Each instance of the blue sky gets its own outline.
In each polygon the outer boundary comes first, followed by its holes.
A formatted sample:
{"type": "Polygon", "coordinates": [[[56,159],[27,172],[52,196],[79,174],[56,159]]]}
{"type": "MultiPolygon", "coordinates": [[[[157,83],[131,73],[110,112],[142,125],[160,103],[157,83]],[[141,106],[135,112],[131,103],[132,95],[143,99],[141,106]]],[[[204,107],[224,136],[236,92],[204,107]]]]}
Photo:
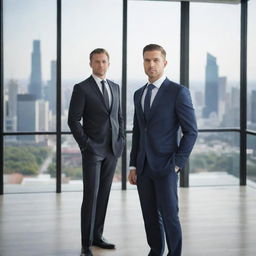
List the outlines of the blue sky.
{"type": "MultiPolygon", "coordinates": [[[[88,56],[91,50],[97,47],[104,47],[110,52],[111,60],[111,66],[109,72],[109,76],[117,79],[121,77],[122,51],[122,0],[63,0],[62,25],[62,74],[64,79],[83,79],[91,73],[88,64],[88,56]]],[[[56,0],[4,0],[4,30],[5,78],[25,79],[30,77],[32,43],[33,39],[41,39],[42,65],[43,79],[48,80],[50,76],[50,61],[56,58],[56,0]]],[[[240,12],[240,5],[210,4],[192,3],[190,9],[190,80],[204,80],[204,72],[206,61],[206,53],[209,52],[217,57],[217,61],[220,68],[220,75],[225,75],[231,80],[239,80],[240,12]]],[[[180,3],[176,2],[161,2],[129,1],[128,8],[128,79],[145,79],[142,63],[142,48],[149,43],[160,43],[167,51],[168,66],[166,70],[167,75],[174,80],[179,81],[179,67],[180,3]]],[[[248,71],[248,79],[256,79],[256,51],[253,47],[256,41],[256,34],[252,29],[252,25],[256,26],[256,16],[251,14],[256,12],[256,5],[255,0],[251,0],[249,4],[248,71]]]]}

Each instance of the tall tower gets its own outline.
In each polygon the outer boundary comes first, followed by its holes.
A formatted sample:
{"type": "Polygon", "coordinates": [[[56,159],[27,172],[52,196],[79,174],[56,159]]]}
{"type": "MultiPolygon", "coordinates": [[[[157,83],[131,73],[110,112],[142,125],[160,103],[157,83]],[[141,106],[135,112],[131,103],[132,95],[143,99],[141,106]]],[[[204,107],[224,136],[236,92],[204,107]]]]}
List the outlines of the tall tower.
{"type": "Polygon", "coordinates": [[[18,89],[18,85],[17,81],[11,79],[8,84],[8,105],[7,103],[6,108],[5,125],[6,131],[16,131],[17,127],[17,101],[18,89]]]}
{"type": "MultiPolygon", "coordinates": [[[[17,115],[18,119],[17,124],[17,131],[22,131],[31,132],[38,131],[38,120],[39,116],[38,111],[38,101],[36,100],[36,96],[31,94],[18,94],[17,97],[17,115]]],[[[31,135],[27,136],[23,135],[22,136],[18,136],[18,139],[24,141],[36,141],[36,135],[31,135]]]]}
{"type": "Polygon", "coordinates": [[[216,57],[208,53],[207,54],[206,74],[205,87],[205,106],[203,110],[203,116],[204,118],[208,118],[210,114],[216,112],[214,113],[218,114],[218,91],[219,87],[218,84],[219,80],[218,75],[218,66],[216,62],[216,57]]]}
{"type": "Polygon", "coordinates": [[[256,90],[252,90],[251,95],[251,121],[252,123],[256,123],[256,90]]]}
{"type": "Polygon", "coordinates": [[[50,87],[51,85],[50,90],[50,109],[51,109],[53,114],[56,114],[56,72],[57,62],[54,60],[52,60],[51,63],[51,74],[50,87]]]}
{"type": "Polygon", "coordinates": [[[57,61],[53,60],[51,62],[51,75],[50,79],[47,83],[47,86],[44,87],[44,96],[45,100],[49,101],[49,108],[53,114],[54,115],[56,115],[56,62],[57,61]]]}
{"type": "Polygon", "coordinates": [[[219,77],[218,86],[218,116],[220,123],[223,119],[226,111],[227,97],[226,91],[227,85],[227,77],[223,76],[224,77],[219,77]]]}
{"type": "Polygon", "coordinates": [[[9,82],[8,86],[9,88],[8,93],[9,101],[9,113],[8,113],[10,117],[16,117],[17,115],[17,101],[18,89],[18,85],[17,81],[11,79],[9,82]]]}
{"type": "Polygon", "coordinates": [[[34,40],[33,43],[33,51],[31,57],[32,62],[30,63],[32,64],[31,69],[31,74],[29,88],[29,93],[33,95],[35,95],[36,99],[41,99],[42,97],[42,85],[41,66],[41,55],[40,44],[40,40],[34,40]]]}

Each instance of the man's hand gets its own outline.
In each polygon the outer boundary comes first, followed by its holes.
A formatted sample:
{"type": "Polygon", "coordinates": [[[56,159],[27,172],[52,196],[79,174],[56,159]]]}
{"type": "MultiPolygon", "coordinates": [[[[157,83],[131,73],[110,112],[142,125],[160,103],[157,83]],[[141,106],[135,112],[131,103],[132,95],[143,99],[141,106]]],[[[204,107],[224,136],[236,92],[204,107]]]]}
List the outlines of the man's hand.
{"type": "Polygon", "coordinates": [[[175,166],[175,171],[177,174],[180,170],[181,169],[177,166],[175,166]]]}
{"type": "Polygon", "coordinates": [[[128,179],[130,183],[130,184],[135,185],[137,184],[137,175],[136,168],[132,169],[131,168],[129,175],[128,174],[128,179]]]}

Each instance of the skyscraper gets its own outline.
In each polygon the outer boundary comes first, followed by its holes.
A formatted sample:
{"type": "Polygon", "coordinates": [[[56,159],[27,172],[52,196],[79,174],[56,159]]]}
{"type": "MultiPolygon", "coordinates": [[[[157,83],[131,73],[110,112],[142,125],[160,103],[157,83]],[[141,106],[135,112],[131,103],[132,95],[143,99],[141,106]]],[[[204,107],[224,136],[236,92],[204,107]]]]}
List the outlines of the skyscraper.
{"type": "Polygon", "coordinates": [[[39,100],[38,103],[38,110],[37,114],[39,115],[38,120],[38,130],[44,132],[49,131],[49,102],[44,100],[39,100]]]}
{"type": "Polygon", "coordinates": [[[53,115],[56,115],[56,62],[57,61],[53,60],[51,62],[51,75],[50,79],[47,83],[47,84],[44,88],[44,96],[45,100],[49,101],[49,107],[53,115]]]}
{"type": "MultiPolygon", "coordinates": [[[[17,99],[18,99],[17,104],[17,131],[31,132],[40,131],[49,131],[49,102],[42,99],[41,100],[37,100],[35,95],[29,94],[18,94],[17,99]]],[[[27,136],[20,135],[17,139],[28,142],[39,142],[44,140],[44,137],[39,135],[25,135],[27,136]]]]}
{"type": "Polygon", "coordinates": [[[203,116],[204,118],[208,118],[211,113],[215,113],[218,114],[218,88],[219,88],[218,84],[219,80],[218,71],[218,66],[216,62],[216,57],[208,53],[207,54],[206,74],[205,79],[205,106],[203,110],[203,116]]]}
{"type": "Polygon", "coordinates": [[[51,72],[50,89],[50,108],[51,110],[54,115],[56,114],[56,66],[57,64],[55,60],[54,60],[52,61],[51,62],[51,72]]]}
{"type": "Polygon", "coordinates": [[[42,95],[42,85],[41,66],[41,55],[40,44],[40,40],[34,40],[33,43],[33,49],[31,57],[31,74],[29,88],[29,93],[33,95],[35,95],[36,99],[41,99],[42,95]]]}
{"type": "Polygon", "coordinates": [[[5,126],[6,131],[12,131],[12,132],[16,131],[17,127],[17,99],[18,89],[18,85],[17,81],[11,79],[8,84],[8,100],[6,105],[5,126]]]}
{"type": "Polygon", "coordinates": [[[198,107],[202,107],[203,105],[204,100],[203,102],[203,100],[204,96],[202,91],[196,91],[195,94],[194,98],[195,96],[195,105],[198,107]]]}
{"type": "Polygon", "coordinates": [[[255,124],[256,122],[256,90],[252,90],[251,95],[251,122],[255,124]]]}
{"type": "Polygon", "coordinates": [[[220,123],[223,120],[226,109],[227,99],[226,93],[227,81],[227,77],[219,77],[218,86],[218,116],[220,123]]]}
{"type": "Polygon", "coordinates": [[[226,95],[227,81],[227,77],[223,76],[224,77],[219,77],[218,90],[218,99],[222,101],[226,101],[226,95]]]}
{"type": "Polygon", "coordinates": [[[232,87],[231,90],[231,101],[232,107],[230,111],[229,110],[229,115],[231,119],[229,123],[229,125],[235,127],[239,126],[240,122],[240,114],[239,116],[240,110],[240,88],[236,87],[232,87]]]}
{"type": "MultiPolygon", "coordinates": [[[[17,127],[17,131],[22,131],[31,132],[38,131],[38,120],[39,116],[38,111],[38,101],[36,100],[36,96],[31,94],[18,94],[17,99],[17,114],[18,118],[17,127]]],[[[27,141],[36,141],[36,136],[34,135],[30,135],[28,136],[18,136],[19,141],[20,140],[27,141]]]]}

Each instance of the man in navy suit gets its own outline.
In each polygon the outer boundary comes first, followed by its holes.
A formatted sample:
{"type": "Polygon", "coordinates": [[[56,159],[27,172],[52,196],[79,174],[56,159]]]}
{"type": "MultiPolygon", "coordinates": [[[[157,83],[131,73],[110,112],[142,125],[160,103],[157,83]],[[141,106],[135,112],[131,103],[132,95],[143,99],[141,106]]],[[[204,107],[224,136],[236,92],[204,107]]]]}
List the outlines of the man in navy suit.
{"type": "Polygon", "coordinates": [[[197,137],[197,126],[193,107],[189,90],[185,87],[169,80],[164,74],[164,69],[167,64],[165,50],[160,46],[155,44],[151,44],[144,47],[143,51],[144,69],[148,77],[148,81],[146,85],[137,90],[134,95],[134,100],[135,110],[133,124],[132,148],[130,156],[130,172],[128,177],[130,184],[137,184],[141,207],[146,231],[147,241],[150,247],[149,256],[162,256],[164,252],[165,238],[167,242],[169,252],[168,256],[180,256],[182,247],[182,235],[178,212],[178,200],[177,191],[178,173],[184,166],[191,152],[197,137]],[[178,144],[178,132],[180,126],[183,134],[178,144]]]}
{"type": "Polygon", "coordinates": [[[105,49],[97,48],[90,53],[90,65],[92,69],[92,76],[74,86],[69,109],[68,124],[74,137],[78,144],[82,152],[83,168],[83,200],[81,210],[81,236],[82,247],[81,256],[93,256],[92,252],[89,247],[92,245],[107,249],[114,249],[115,245],[106,241],[102,236],[103,232],[107,207],[112,181],[117,162],[117,158],[121,155],[124,144],[124,138],[123,121],[120,104],[120,93],[119,86],[106,78],[106,73],[109,66],[109,54],[105,49]],[[79,122],[83,118],[83,125],[79,122]]]}

